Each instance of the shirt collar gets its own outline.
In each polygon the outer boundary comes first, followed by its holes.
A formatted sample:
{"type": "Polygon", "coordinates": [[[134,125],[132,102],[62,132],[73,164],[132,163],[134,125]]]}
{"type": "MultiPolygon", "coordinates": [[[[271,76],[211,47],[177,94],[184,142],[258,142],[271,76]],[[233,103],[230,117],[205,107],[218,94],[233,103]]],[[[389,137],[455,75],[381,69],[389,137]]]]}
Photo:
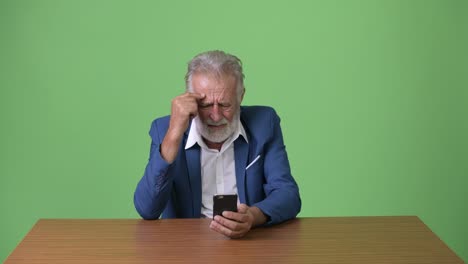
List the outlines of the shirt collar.
{"type": "MultiPolygon", "coordinates": [[[[196,119],[200,118],[197,116],[192,120],[188,136],[185,147],[185,149],[188,149],[192,147],[193,147],[197,142],[199,146],[204,148],[208,148],[203,140],[202,136],[199,133],[197,127],[197,123],[195,119],[196,119]]],[[[248,143],[248,139],[244,128],[239,118],[236,122],[238,122],[237,130],[227,139],[223,145],[232,143],[235,139],[236,140],[241,134],[247,143],[248,143]]]]}

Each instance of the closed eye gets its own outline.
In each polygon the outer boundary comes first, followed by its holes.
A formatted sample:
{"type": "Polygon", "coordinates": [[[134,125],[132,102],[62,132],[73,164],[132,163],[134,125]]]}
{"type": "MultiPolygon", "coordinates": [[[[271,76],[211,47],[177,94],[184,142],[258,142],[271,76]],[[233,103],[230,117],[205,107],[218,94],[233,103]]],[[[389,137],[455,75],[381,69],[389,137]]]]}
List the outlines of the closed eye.
{"type": "MultiPolygon", "coordinates": [[[[211,107],[215,104],[211,103],[209,103],[205,104],[201,103],[197,106],[202,109],[206,109],[211,107]]],[[[231,104],[227,103],[218,103],[218,106],[221,108],[226,109],[231,107],[231,104]]]]}
{"type": "Polygon", "coordinates": [[[218,104],[220,107],[225,108],[229,108],[231,105],[227,103],[225,104],[222,103],[218,104]]]}
{"type": "Polygon", "coordinates": [[[214,105],[212,104],[199,104],[199,107],[203,109],[206,109],[214,105]]]}

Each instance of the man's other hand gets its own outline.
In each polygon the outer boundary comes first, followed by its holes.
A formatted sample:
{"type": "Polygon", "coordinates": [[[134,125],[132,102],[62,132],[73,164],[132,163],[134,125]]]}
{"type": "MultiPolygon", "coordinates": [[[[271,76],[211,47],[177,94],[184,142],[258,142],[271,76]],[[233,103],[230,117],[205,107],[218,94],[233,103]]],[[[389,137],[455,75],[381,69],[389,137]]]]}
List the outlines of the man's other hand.
{"type": "Polygon", "coordinates": [[[161,155],[167,162],[172,163],[176,157],[177,153],[183,134],[189,126],[190,119],[198,115],[198,101],[206,97],[204,94],[196,93],[191,93],[187,92],[183,94],[176,97],[172,100],[171,109],[171,113],[170,122],[167,134],[163,140],[161,147],[161,155]]]}
{"type": "Polygon", "coordinates": [[[204,94],[187,92],[178,96],[173,99],[171,105],[171,115],[169,128],[169,132],[171,132],[179,134],[183,134],[186,130],[188,128],[190,119],[198,115],[198,101],[203,99],[205,96],[204,94]]]}

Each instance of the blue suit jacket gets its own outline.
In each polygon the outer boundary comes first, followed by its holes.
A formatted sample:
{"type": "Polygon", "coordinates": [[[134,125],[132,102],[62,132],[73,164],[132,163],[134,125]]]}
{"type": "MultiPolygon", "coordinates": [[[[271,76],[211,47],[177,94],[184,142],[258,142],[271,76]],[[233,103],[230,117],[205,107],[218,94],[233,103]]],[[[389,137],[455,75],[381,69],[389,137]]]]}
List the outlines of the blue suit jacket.
{"type": "MultiPolygon", "coordinates": [[[[291,174],[280,125],[280,119],[272,108],[261,106],[242,106],[240,118],[248,137],[248,144],[241,135],[234,143],[236,180],[240,202],[252,206],[256,206],[264,212],[269,218],[267,225],[274,224],[293,218],[300,212],[301,202],[298,187],[291,174]],[[246,170],[247,165],[259,156],[259,159],[246,170]]],[[[197,144],[186,150],[184,149],[189,129],[185,133],[176,158],[174,162],[169,164],[161,157],[160,146],[168,129],[170,117],[166,116],[153,121],[149,134],[152,139],[149,160],[143,176],[137,186],[134,196],[134,204],[139,214],[145,219],[158,219],[162,213],[162,218],[199,218],[201,214],[201,183],[200,148],[197,144]]]]}

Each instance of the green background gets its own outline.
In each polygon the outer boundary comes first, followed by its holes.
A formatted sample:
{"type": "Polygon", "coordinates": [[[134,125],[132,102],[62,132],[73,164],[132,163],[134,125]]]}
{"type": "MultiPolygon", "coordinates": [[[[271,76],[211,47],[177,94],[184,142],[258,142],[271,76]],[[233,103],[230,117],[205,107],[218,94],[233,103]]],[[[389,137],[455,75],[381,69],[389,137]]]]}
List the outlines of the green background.
{"type": "Polygon", "coordinates": [[[0,261],[5,259],[39,218],[139,218],[133,207],[133,191],[146,166],[150,141],[148,131],[152,119],[170,113],[170,100],[184,91],[186,64],[194,55],[206,50],[221,49],[239,56],[244,61],[247,91],[243,104],[273,105],[281,117],[284,135],[293,173],[299,185],[303,201],[301,216],[417,215],[452,249],[466,261],[468,257],[468,212],[467,208],[468,170],[468,1],[427,0],[349,1],[114,1],[110,0],[64,1],[0,0],[0,261]]]}

